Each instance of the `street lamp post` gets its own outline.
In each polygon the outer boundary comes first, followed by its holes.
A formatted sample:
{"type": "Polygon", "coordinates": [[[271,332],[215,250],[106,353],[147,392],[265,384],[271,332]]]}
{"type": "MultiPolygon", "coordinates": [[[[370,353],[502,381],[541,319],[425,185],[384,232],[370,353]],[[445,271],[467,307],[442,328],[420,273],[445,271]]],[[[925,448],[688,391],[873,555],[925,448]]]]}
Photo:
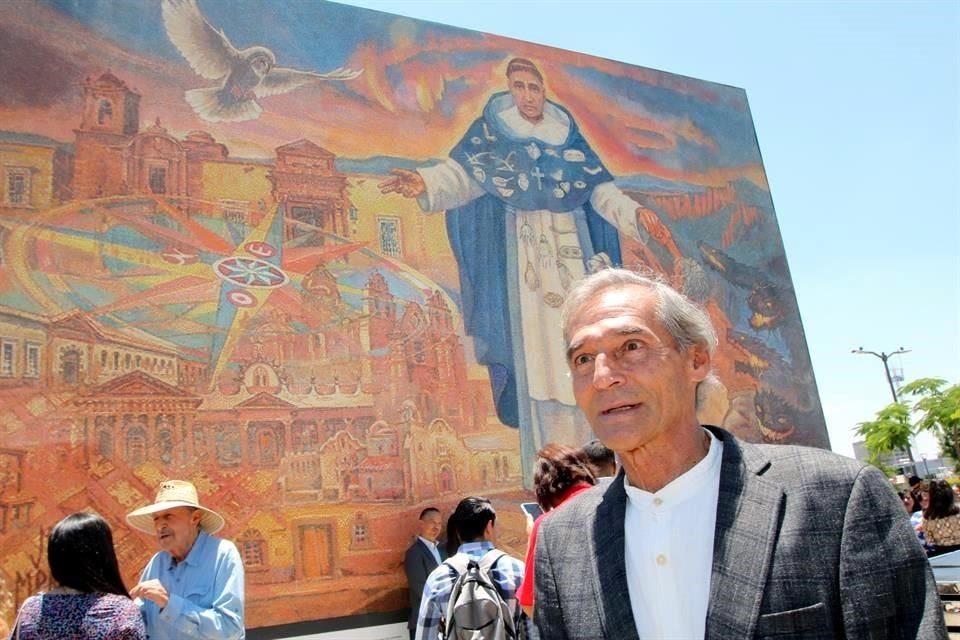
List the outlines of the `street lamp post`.
{"type": "MultiPolygon", "coordinates": [[[[894,402],[899,404],[899,400],[888,363],[889,358],[895,355],[905,354],[910,352],[901,347],[897,350],[890,353],[882,352],[876,352],[864,349],[861,347],[852,351],[853,354],[872,355],[880,359],[883,364],[886,377],[894,402]]],[[[907,451],[908,456],[915,474],[916,470],[916,466],[910,445],[908,440],[907,451]]]]}

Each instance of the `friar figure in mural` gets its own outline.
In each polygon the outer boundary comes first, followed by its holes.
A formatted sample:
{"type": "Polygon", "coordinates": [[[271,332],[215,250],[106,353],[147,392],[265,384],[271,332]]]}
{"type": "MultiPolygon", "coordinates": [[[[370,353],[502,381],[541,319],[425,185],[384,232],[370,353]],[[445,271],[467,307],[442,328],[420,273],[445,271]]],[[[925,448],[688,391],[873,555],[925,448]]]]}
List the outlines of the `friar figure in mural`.
{"type": "Polygon", "coordinates": [[[507,64],[508,91],[492,95],[482,113],[442,163],[412,171],[396,168],[380,186],[381,191],[416,198],[424,212],[445,210],[449,240],[458,263],[466,332],[474,338],[477,361],[488,367],[499,420],[521,429],[522,459],[530,462],[546,441],[581,442],[589,438],[590,429],[576,414],[560,346],[560,308],[572,283],[589,271],[622,263],[618,231],[646,243],[649,234],[636,223],[641,207],[614,184],[612,176],[581,133],[573,116],[563,106],[548,100],[542,73],[532,61],[516,57],[507,64]]]}

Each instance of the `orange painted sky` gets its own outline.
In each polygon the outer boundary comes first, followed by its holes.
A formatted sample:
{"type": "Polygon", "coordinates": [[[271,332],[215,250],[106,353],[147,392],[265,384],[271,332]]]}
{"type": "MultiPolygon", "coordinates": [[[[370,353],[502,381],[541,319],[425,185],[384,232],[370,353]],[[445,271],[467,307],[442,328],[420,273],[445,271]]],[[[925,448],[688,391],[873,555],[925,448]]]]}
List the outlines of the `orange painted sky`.
{"type": "MultiPolygon", "coordinates": [[[[411,29],[409,19],[393,18],[386,38],[363,41],[346,55],[350,66],[363,69],[363,75],[352,81],[311,85],[260,100],[265,112],[256,120],[239,123],[210,123],[197,117],[183,99],[183,91],[215,83],[196,76],[183,59],[168,59],[122,46],[51,8],[19,3],[17,12],[10,4],[0,8],[1,27],[34,43],[22,52],[22,61],[41,59],[64,72],[59,91],[31,104],[7,100],[0,103],[0,129],[42,134],[69,143],[79,122],[80,89],[84,76],[96,76],[108,69],[141,94],[140,115],[143,126],[158,119],[174,136],[183,136],[191,130],[206,130],[238,157],[272,157],[275,147],[304,137],[343,157],[393,156],[421,161],[445,156],[494,92],[506,90],[504,72],[508,59],[518,55],[536,60],[545,75],[548,95],[572,112],[584,134],[616,176],[639,174],[696,184],[717,185],[741,177],[767,188],[758,153],[755,160],[723,161],[724,145],[682,111],[652,108],[641,99],[644,91],[655,88],[679,104],[694,101],[708,106],[724,103],[745,113],[747,101],[740,90],[544,46],[489,35],[418,25],[411,29]],[[702,154],[715,161],[690,160],[702,154]]],[[[36,79],[26,74],[10,81],[23,85],[23,94],[36,79]]]]}

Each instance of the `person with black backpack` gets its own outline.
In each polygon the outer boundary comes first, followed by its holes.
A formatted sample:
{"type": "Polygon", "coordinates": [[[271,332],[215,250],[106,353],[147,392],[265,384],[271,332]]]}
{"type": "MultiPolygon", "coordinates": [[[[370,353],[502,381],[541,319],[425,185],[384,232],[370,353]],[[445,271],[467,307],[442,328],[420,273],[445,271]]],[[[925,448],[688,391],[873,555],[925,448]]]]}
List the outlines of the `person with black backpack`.
{"type": "Polygon", "coordinates": [[[525,563],[494,547],[496,512],[488,499],[480,497],[467,497],[459,503],[451,519],[461,542],[456,554],[439,565],[427,578],[417,622],[416,640],[458,640],[464,638],[476,640],[516,640],[520,635],[520,610],[516,602],[516,593],[523,579],[525,563]]]}

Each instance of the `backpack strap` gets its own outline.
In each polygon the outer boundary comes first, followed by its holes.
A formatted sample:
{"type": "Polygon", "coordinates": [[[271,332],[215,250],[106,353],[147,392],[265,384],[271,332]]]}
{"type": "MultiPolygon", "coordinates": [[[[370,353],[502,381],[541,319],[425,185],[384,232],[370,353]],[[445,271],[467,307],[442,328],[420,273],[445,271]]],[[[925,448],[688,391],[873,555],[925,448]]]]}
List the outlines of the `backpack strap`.
{"type": "MultiPolygon", "coordinates": [[[[485,553],[479,561],[475,560],[466,553],[458,553],[443,561],[443,564],[447,565],[448,569],[452,570],[454,578],[466,572],[470,562],[476,562],[484,575],[488,575],[492,569],[501,558],[508,554],[495,548],[485,553]]],[[[496,583],[491,577],[491,582],[496,583]]]]}
{"type": "Polygon", "coordinates": [[[504,601],[508,601],[503,592],[499,584],[492,575],[492,570],[500,559],[508,554],[495,548],[490,550],[482,557],[478,563],[479,568],[481,572],[493,585],[504,601]]]}
{"type": "Polygon", "coordinates": [[[458,553],[443,561],[443,564],[447,566],[448,570],[452,570],[454,579],[466,571],[471,560],[470,556],[464,553],[458,553]]]}
{"type": "Polygon", "coordinates": [[[500,550],[493,548],[483,555],[478,564],[480,568],[485,574],[489,574],[489,573],[499,560],[507,554],[500,550]]]}

